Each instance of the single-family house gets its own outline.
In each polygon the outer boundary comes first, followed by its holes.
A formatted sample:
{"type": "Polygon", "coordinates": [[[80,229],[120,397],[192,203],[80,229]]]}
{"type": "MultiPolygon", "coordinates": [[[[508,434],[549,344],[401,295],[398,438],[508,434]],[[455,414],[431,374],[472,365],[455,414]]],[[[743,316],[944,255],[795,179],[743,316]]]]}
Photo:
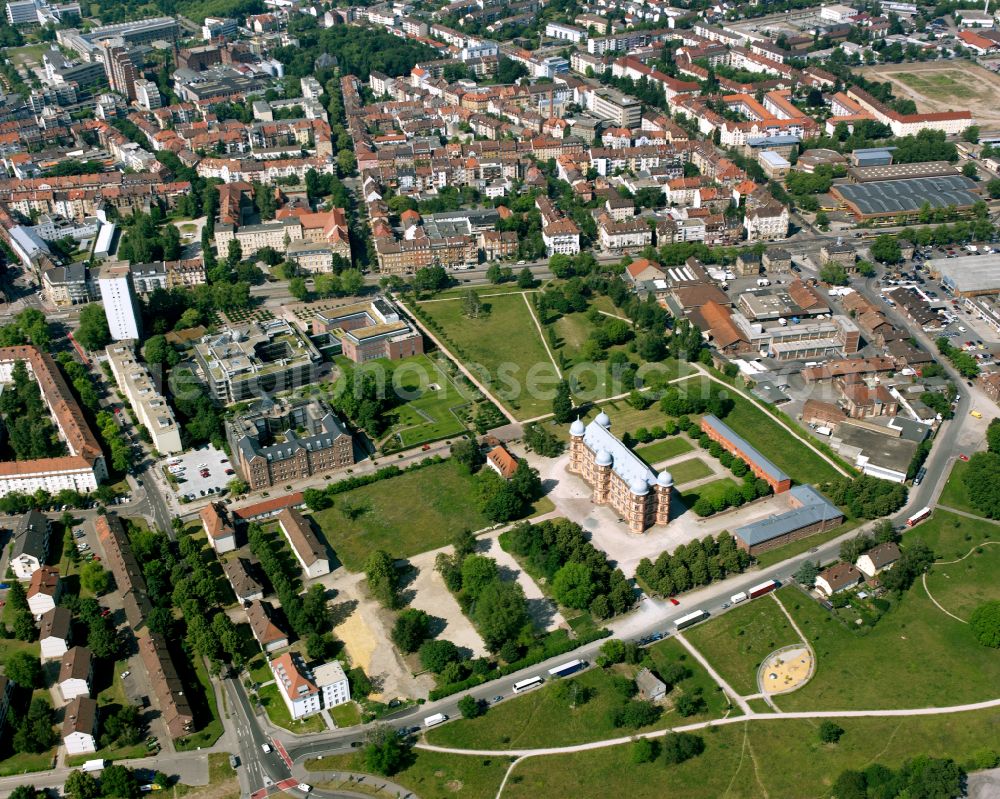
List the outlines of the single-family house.
{"type": "Polygon", "coordinates": [[[815,579],[815,588],[821,593],[828,597],[857,585],[863,581],[863,574],[851,563],[838,563],[820,572],[815,579]]]}
{"type": "Polygon", "coordinates": [[[276,516],[279,526],[289,543],[306,576],[313,578],[328,574],[330,570],[329,560],[326,548],[314,531],[310,521],[294,508],[285,508],[276,516]]]}
{"type": "Polygon", "coordinates": [[[38,510],[31,510],[20,517],[13,533],[13,548],[10,559],[10,566],[17,579],[24,580],[30,579],[33,573],[43,565],[47,558],[51,525],[49,519],[38,510]]]}
{"type": "Polygon", "coordinates": [[[288,634],[274,623],[272,616],[272,609],[270,604],[257,600],[250,602],[246,610],[249,623],[252,631],[263,651],[269,653],[288,646],[288,634]]]}
{"type": "Polygon", "coordinates": [[[43,615],[40,622],[40,647],[42,660],[62,658],[68,650],[71,638],[72,615],[68,609],[57,606],[43,615]]]}
{"type": "Polygon", "coordinates": [[[511,479],[515,473],[518,467],[518,459],[511,454],[502,444],[498,444],[487,454],[487,465],[503,478],[507,480],[511,479]]]}
{"type": "Polygon", "coordinates": [[[93,658],[89,648],[81,646],[74,646],[63,655],[60,667],[58,682],[59,691],[64,700],[69,702],[81,696],[86,697],[90,696],[93,673],[93,658]]]}
{"type": "Polygon", "coordinates": [[[32,574],[28,590],[26,595],[29,609],[36,620],[41,618],[45,613],[55,608],[60,598],[62,586],[58,569],[44,565],[32,574]]]}
{"type": "Polygon", "coordinates": [[[655,701],[663,698],[666,694],[666,686],[649,668],[643,668],[636,674],[635,683],[638,688],[640,698],[647,701],[655,701]]]}
{"type": "Polygon", "coordinates": [[[210,544],[217,553],[221,554],[236,549],[236,531],[228,510],[222,502],[212,502],[200,511],[200,516],[203,528],[210,544]]]}
{"type": "Polygon", "coordinates": [[[881,571],[891,568],[901,555],[898,545],[894,542],[889,541],[878,545],[862,554],[856,562],[857,569],[868,578],[872,578],[881,571]]]}
{"type": "Polygon", "coordinates": [[[68,756],[97,752],[96,742],[97,703],[94,699],[83,696],[78,696],[66,707],[64,720],[62,728],[62,738],[68,756]]]}

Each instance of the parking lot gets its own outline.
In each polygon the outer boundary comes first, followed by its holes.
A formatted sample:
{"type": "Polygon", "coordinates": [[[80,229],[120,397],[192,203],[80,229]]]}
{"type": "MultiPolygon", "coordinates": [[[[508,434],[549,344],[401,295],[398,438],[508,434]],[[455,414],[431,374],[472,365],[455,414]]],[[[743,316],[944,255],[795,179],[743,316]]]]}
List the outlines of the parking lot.
{"type": "Polygon", "coordinates": [[[162,468],[173,476],[177,482],[176,490],[179,495],[194,499],[222,493],[229,481],[236,476],[234,467],[224,452],[210,445],[205,446],[161,461],[162,468]]]}

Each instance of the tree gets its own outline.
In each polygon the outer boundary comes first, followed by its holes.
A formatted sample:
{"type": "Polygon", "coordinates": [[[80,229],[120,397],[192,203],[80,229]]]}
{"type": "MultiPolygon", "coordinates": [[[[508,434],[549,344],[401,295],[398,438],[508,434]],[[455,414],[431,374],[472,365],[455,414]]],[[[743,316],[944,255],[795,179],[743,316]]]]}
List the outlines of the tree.
{"type": "Polygon", "coordinates": [[[37,799],[38,793],[34,786],[29,786],[22,785],[14,788],[9,795],[9,799],[37,799]]]}
{"type": "Polygon", "coordinates": [[[661,746],[662,756],[666,763],[676,765],[701,754],[705,747],[704,740],[699,736],[684,732],[667,734],[661,746]]]}
{"type": "Polygon", "coordinates": [[[16,611],[25,611],[29,610],[25,589],[23,584],[15,580],[11,582],[7,597],[7,601],[11,608],[16,611]]]}
{"type": "Polygon", "coordinates": [[[491,558],[481,555],[472,554],[466,557],[462,564],[461,570],[463,591],[474,599],[478,598],[488,585],[498,580],[498,569],[497,562],[491,558]]]}
{"type": "Polygon", "coordinates": [[[19,724],[13,738],[13,746],[16,752],[39,754],[48,750],[55,744],[59,737],[53,728],[54,719],[52,709],[47,700],[38,696],[32,700],[26,715],[19,724]]]}
{"type": "Polygon", "coordinates": [[[653,723],[660,717],[661,709],[650,702],[632,699],[628,701],[623,705],[611,711],[611,721],[615,727],[639,728],[653,723]]]}
{"type": "Polygon", "coordinates": [[[96,799],[101,796],[101,789],[99,784],[95,778],[90,774],[78,770],[71,772],[65,783],[64,788],[66,795],[75,799],[96,799]]]}
{"type": "Polygon", "coordinates": [[[484,703],[470,695],[466,695],[458,701],[458,708],[463,718],[469,719],[476,718],[484,714],[486,710],[484,703]]]}
{"type": "Polygon", "coordinates": [[[986,188],[991,199],[996,199],[1000,198],[1000,179],[995,178],[987,181],[986,188]]]}
{"type": "Polygon", "coordinates": [[[383,550],[376,550],[369,557],[365,565],[365,571],[368,582],[369,589],[374,597],[384,606],[391,609],[398,605],[398,574],[395,567],[395,563],[391,556],[383,550]]]}
{"type": "Polygon", "coordinates": [[[381,724],[371,729],[366,736],[366,744],[363,754],[366,770],[385,776],[391,776],[401,769],[405,763],[408,750],[404,742],[389,725],[381,724]]]}
{"type": "Polygon", "coordinates": [[[361,272],[356,269],[347,269],[340,273],[341,292],[346,295],[356,295],[361,289],[364,284],[364,278],[361,272]]]}
{"type": "Polygon", "coordinates": [[[119,797],[123,799],[136,799],[140,796],[139,784],[133,771],[125,766],[113,764],[104,769],[101,773],[100,781],[103,797],[119,797]]]}
{"type": "Polygon", "coordinates": [[[846,271],[842,265],[831,262],[821,267],[819,275],[821,280],[826,283],[832,285],[847,285],[849,281],[846,271]]]}
{"type": "Polygon", "coordinates": [[[816,213],[815,220],[816,225],[821,228],[827,228],[829,225],[829,217],[826,211],[821,210],[816,213]]]}
{"type": "Polygon", "coordinates": [[[826,719],[820,724],[818,732],[821,742],[826,743],[838,743],[844,733],[844,729],[839,726],[835,723],[826,719]]]}
{"type": "Polygon", "coordinates": [[[430,634],[429,628],[430,618],[426,612],[412,608],[403,611],[397,618],[392,633],[393,642],[405,653],[411,653],[418,650],[430,634]]]}
{"type": "Polygon", "coordinates": [[[978,171],[975,163],[971,161],[966,161],[962,166],[961,171],[962,175],[973,180],[977,178],[978,174],[978,171]]]}
{"type": "Polygon", "coordinates": [[[305,279],[301,277],[293,277],[289,282],[289,293],[294,297],[300,301],[304,301],[308,298],[309,294],[305,279]]]}
{"type": "Polygon", "coordinates": [[[468,289],[463,296],[462,301],[462,312],[465,317],[472,319],[479,318],[483,311],[483,306],[478,293],[473,289],[468,289]]]}
{"type": "Polygon", "coordinates": [[[1000,454],[1000,417],[992,419],[987,430],[987,437],[988,451],[995,453],[1000,454]]]}
{"type": "Polygon", "coordinates": [[[651,762],[655,759],[657,752],[657,748],[653,741],[647,738],[639,738],[632,743],[630,755],[630,759],[633,764],[639,764],[651,762]]]}
{"type": "Polygon", "coordinates": [[[29,690],[41,686],[42,670],[40,659],[26,651],[13,653],[8,659],[6,665],[6,675],[16,686],[29,690]]]}
{"type": "Polygon", "coordinates": [[[76,341],[87,350],[93,351],[100,350],[107,346],[112,341],[106,316],[102,305],[96,303],[87,305],[81,310],[79,317],[79,327],[75,334],[76,341]]]}
{"type": "Polygon", "coordinates": [[[523,590],[518,583],[498,579],[489,584],[483,591],[474,605],[473,616],[487,648],[491,652],[497,652],[506,641],[516,638],[528,622],[527,606],[523,590]]]}
{"type": "Polygon", "coordinates": [[[976,125],[970,125],[961,133],[962,140],[969,143],[978,143],[980,134],[980,126],[976,125]]]}
{"type": "Polygon", "coordinates": [[[815,580],[819,572],[818,564],[812,561],[807,560],[802,565],[795,573],[793,578],[803,586],[810,588],[814,585],[815,580]]]}
{"type": "Polygon", "coordinates": [[[894,264],[902,260],[901,250],[897,241],[896,237],[890,234],[884,234],[877,237],[873,242],[870,248],[870,253],[873,258],[880,262],[894,264]]]}
{"type": "Polygon", "coordinates": [[[452,541],[456,556],[460,558],[464,558],[475,551],[477,539],[475,535],[468,528],[464,528],[455,535],[452,541]]]}
{"type": "Polygon", "coordinates": [[[981,645],[994,648],[1000,648],[1000,601],[989,601],[977,607],[971,615],[969,623],[974,636],[981,645]]]}
{"type": "Polygon", "coordinates": [[[552,593],[557,602],[567,607],[578,609],[584,609],[588,608],[595,594],[597,587],[594,583],[590,567],[584,563],[570,562],[561,567],[556,574],[552,584],[552,593]]]}
{"type": "Polygon", "coordinates": [[[524,289],[529,289],[535,287],[535,279],[533,274],[530,269],[526,266],[519,272],[517,280],[518,287],[524,289]]]}
{"type": "Polygon", "coordinates": [[[91,561],[83,566],[80,573],[81,586],[97,596],[101,596],[107,593],[111,590],[112,582],[112,577],[111,573],[102,567],[101,564],[95,561],[91,561]]]}
{"type": "Polygon", "coordinates": [[[461,656],[457,646],[453,642],[442,639],[425,642],[420,648],[419,655],[422,667],[436,674],[441,673],[448,664],[459,662],[461,656]]]}
{"type": "Polygon", "coordinates": [[[552,408],[555,422],[559,424],[567,424],[573,419],[573,406],[569,382],[565,380],[561,380],[557,386],[552,408]]]}
{"type": "Polygon", "coordinates": [[[241,244],[238,239],[234,238],[229,241],[227,252],[226,263],[230,270],[235,269],[238,264],[242,261],[243,256],[241,244]]]}
{"type": "Polygon", "coordinates": [[[974,453],[968,463],[963,479],[971,504],[983,515],[992,519],[1000,519],[1000,454],[992,451],[974,453]]]}
{"type": "Polygon", "coordinates": [[[452,459],[460,465],[469,474],[474,474],[485,461],[482,451],[478,444],[475,440],[468,438],[462,438],[455,441],[451,446],[450,451],[452,459]]]}

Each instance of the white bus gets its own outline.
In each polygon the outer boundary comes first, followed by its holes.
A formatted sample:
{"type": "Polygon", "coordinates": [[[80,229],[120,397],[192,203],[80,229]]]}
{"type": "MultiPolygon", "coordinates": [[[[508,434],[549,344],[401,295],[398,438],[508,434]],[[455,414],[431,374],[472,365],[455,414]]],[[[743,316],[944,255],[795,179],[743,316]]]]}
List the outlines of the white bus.
{"type": "Polygon", "coordinates": [[[553,668],[548,671],[549,675],[553,677],[560,677],[567,676],[586,667],[586,662],[576,659],[560,665],[553,668]]]}
{"type": "Polygon", "coordinates": [[[682,630],[705,619],[707,619],[709,615],[705,610],[698,610],[679,618],[674,621],[677,630],[682,630]]]}
{"type": "Polygon", "coordinates": [[[528,678],[514,683],[512,689],[515,694],[541,686],[544,681],[542,677],[536,676],[537,677],[528,678]]]}
{"type": "Polygon", "coordinates": [[[929,517],[932,511],[930,507],[924,507],[908,519],[906,523],[907,527],[912,527],[929,517]]]}
{"type": "Polygon", "coordinates": [[[439,724],[448,720],[448,716],[442,713],[437,713],[424,718],[424,726],[428,728],[439,724]]]}

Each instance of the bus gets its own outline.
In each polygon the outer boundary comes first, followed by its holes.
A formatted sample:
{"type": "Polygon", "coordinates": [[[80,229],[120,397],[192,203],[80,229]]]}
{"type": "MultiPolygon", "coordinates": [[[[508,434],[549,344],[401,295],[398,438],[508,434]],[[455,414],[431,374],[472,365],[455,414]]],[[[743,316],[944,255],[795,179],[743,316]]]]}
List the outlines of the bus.
{"type": "Polygon", "coordinates": [[[709,617],[708,611],[698,610],[674,620],[674,623],[678,631],[682,630],[703,620],[709,617]]]}
{"type": "Polygon", "coordinates": [[[912,527],[931,516],[931,508],[925,507],[909,518],[906,523],[907,527],[912,527]]]}
{"type": "Polygon", "coordinates": [[[542,677],[536,676],[537,677],[528,678],[514,683],[512,689],[515,694],[541,686],[544,681],[542,677]]]}
{"type": "Polygon", "coordinates": [[[552,668],[548,672],[551,677],[560,677],[567,676],[586,667],[586,662],[578,659],[576,659],[552,668]]]}

